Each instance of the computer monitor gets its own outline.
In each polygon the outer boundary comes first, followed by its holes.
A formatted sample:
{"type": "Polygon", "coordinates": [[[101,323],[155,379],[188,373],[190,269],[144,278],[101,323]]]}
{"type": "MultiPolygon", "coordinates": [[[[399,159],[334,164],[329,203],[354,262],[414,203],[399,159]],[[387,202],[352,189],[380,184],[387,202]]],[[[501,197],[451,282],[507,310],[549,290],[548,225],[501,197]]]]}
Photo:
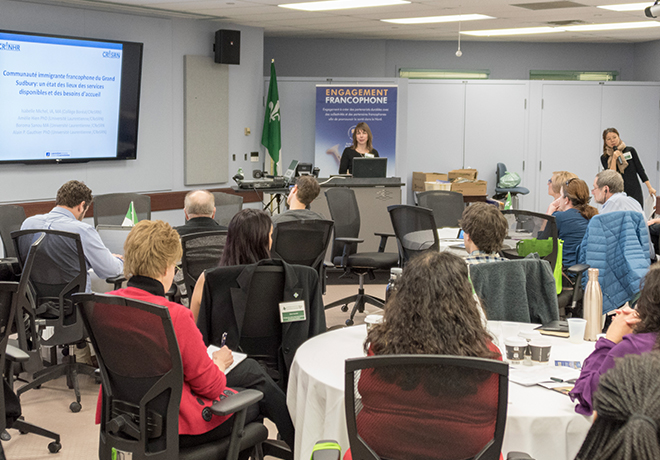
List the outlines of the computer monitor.
{"type": "Polygon", "coordinates": [[[96,229],[104,244],[110,251],[110,253],[124,255],[124,244],[129,232],[131,231],[133,227],[127,227],[115,225],[108,225],[100,224],[96,229]]]}
{"type": "Polygon", "coordinates": [[[385,178],[387,173],[387,158],[353,158],[352,172],[353,178],[385,178]]]}

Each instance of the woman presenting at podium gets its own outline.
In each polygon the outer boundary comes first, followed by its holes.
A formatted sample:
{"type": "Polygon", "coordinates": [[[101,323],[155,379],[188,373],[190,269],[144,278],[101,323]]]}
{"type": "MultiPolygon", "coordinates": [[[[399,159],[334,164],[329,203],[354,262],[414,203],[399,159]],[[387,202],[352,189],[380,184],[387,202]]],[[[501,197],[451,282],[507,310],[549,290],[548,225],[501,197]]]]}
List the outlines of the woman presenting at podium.
{"type": "Polygon", "coordinates": [[[344,149],[340,161],[339,174],[346,174],[351,173],[353,168],[352,166],[353,158],[360,157],[379,157],[377,150],[372,147],[372,134],[368,125],[364,122],[360,122],[356,126],[353,132],[353,145],[344,149]]]}
{"type": "Polygon", "coordinates": [[[656,191],[651,185],[636,151],[633,147],[628,147],[621,141],[618,131],[614,128],[609,128],[604,130],[603,135],[604,144],[601,158],[602,168],[613,170],[619,172],[622,176],[624,180],[624,190],[627,195],[637,200],[643,208],[644,204],[643,194],[637,176],[644,182],[648,189],[649,194],[655,195],[656,191]]]}

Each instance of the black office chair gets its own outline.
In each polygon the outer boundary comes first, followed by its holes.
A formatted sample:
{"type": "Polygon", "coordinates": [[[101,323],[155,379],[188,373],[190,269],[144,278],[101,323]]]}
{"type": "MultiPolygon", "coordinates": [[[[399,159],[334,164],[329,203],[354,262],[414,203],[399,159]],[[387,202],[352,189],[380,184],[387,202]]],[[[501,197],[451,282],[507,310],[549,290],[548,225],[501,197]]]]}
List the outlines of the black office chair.
{"type": "Polygon", "coordinates": [[[271,253],[271,258],[281,259],[290,264],[295,264],[309,266],[317,271],[322,288],[322,292],[325,293],[325,284],[326,279],[324,258],[331,238],[334,222],[326,220],[298,220],[278,223],[273,229],[271,253]]]}
{"type": "Polygon", "coordinates": [[[357,252],[357,245],[364,241],[358,237],[360,229],[360,216],[358,204],[353,189],[342,187],[328,189],[325,193],[332,218],[335,222],[332,252],[332,261],[335,266],[343,268],[345,273],[356,273],[359,278],[359,285],[358,294],[331,303],[325,306],[326,309],[341,306],[342,311],[348,311],[348,304],[355,303],[346,324],[350,326],[354,323],[353,319],[356,312],[362,313],[367,303],[382,308],[384,304],[384,300],[364,293],[364,276],[369,273],[370,279],[375,279],[374,270],[382,269],[387,270],[398,265],[398,253],[384,253],[389,234],[383,233],[374,233],[382,238],[377,252],[357,252]]]}
{"type": "Polygon", "coordinates": [[[78,375],[83,374],[93,376],[96,368],[86,364],[76,362],[73,347],[85,343],[85,333],[82,320],[71,300],[71,294],[85,291],[87,271],[80,234],[53,230],[37,229],[13,232],[12,236],[22,269],[21,279],[18,295],[17,318],[16,324],[20,348],[31,356],[33,365],[40,358],[40,346],[56,347],[63,346],[63,363],[49,366],[34,373],[32,381],[18,389],[17,393],[19,397],[25,392],[63,375],[67,375],[67,385],[74,390],[76,400],[69,405],[72,412],[79,412],[81,408],[78,375]],[[52,335],[45,337],[46,328],[52,328],[52,335]]]}
{"type": "Polygon", "coordinates": [[[4,257],[17,257],[16,252],[11,237],[11,232],[19,230],[26,217],[26,215],[23,207],[14,205],[2,205],[0,208],[0,237],[2,241],[4,252],[4,257]]]}
{"type": "Polygon", "coordinates": [[[508,223],[508,229],[504,244],[510,247],[501,251],[503,257],[510,259],[517,259],[524,258],[527,254],[519,255],[518,245],[520,241],[536,238],[537,239],[552,239],[551,250],[546,254],[539,254],[543,260],[547,260],[550,264],[553,272],[556,264],[559,249],[558,232],[555,217],[550,215],[528,211],[511,209],[502,212],[508,223]]]}
{"type": "Polygon", "coordinates": [[[214,219],[219,225],[228,226],[233,216],[242,210],[243,202],[243,197],[238,195],[233,195],[221,192],[212,192],[214,197],[216,210],[214,219]]]}
{"type": "MultiPolygon", "coordinates": [[[[28,360],[28,356],[20,350],[7,344],[15,316],[19,283],[15,282],[0,282],[0,367],[3,371],[4,378],[2,383],[4,391],[0,391],[0,439],[7,441],[12,438],[6,430],[8,428],[19,430],[22,434],[30,433],[49,438],[53,440],[48,446],[50,453],[57,453],[61,448],[60,435],[25,421],[21,414],[20,402],[14,392],[10,381],[13,377],[13,363],[28,360]]],[[[4,452],[0,443],[0,458],[4,460],[4,452]]]]}
{"type": "Polygon", "coordinates": [[[223,398],[208,409],[211,413],[223,416],[236,412],[231,437],[192,448],[179,449],[178,421],[183,379],[183,369],[179,348],[169,313],[166,307],[121,297],[95,294],[78,294],[75,298],[97,354],[103,383],[99,454],[100,460],[115,460],[121,458],[164,460],[238,459],[239,450],[256,449],[255,454],[260,458],[260,445],[268,436],[267,430],[262,423],[250,423],[244,426],[247,407],[263,398],[260,391],[248,390],[223,398]]]}
{"type": "Polygon", "coordinates": [[[111,194],[95,195],[93,202],[93,208],[94,228],[100,224],[109,225],[121,225],[128,211],[131,202],[134,202],[135,211],[139,220],[151,220],[151,198],[147,195],[132,193],[109,193],[111,194]]]}
{"type": "Polygon", "coordinates": [[[442,190],[431,190],[433,191],[416,192],[417,200],[417,204],[422,207],[432,209],[437,228],[448,227],[459,227],[459,221],[465,208],[465,204],[462,193],[449,191],[442,190]]]}
{"type": "Polygon", "coordinates": [[[416,458],[442,458],[496,460],[500,458],[506,420],[508,389],[508,364],[490,359],[437,355],[383,355],[345,360],[345,410],[352,460],[379,460],[383,458],[409,459],[416,458]]]}
{"type": "Polygon", "coordinates": [[[503,188],[499,187],[499,182],[501,178],[505,175],[507,171],[507,166],[503,163],[497,163],[496,176],[496,182],[494,199],[502,199],[506,197],[508,193],[511,193],[514,210],[518,208],[518,195],[525,195],[529,194],[529,189],[519,186],[511,188],[503,188]]]}
{"type": "Polygon", "coordinates": [[[309,338],[326,331],[325,318],[317,273],[312,268],[299,265],[290,265],[280,259],[263,260],[256,264],[221,267],[206,271],[203,295],[197,322],[205,343],[220,346],[223,334],[227,333],[225,344],[231,349],[244,352],[259,362],[286,393],[288,374],[297,348],[309,338]],[[281,302],[302,301],[305,305],[305,320],[281,323],[279,306],[281,302]]]}
{"type": "Polygon", "coordinates": [[[407,263],[412,258],[427,250],[439,251],[439,240],[437,227],[432,210],[424,207],[404,205],[392,205],[387,208],[390,215],[400,252],[401,259],[403,260],[403,264],[407,263]]]}
{"type": "Polygon", "coordinates": [[[181,241],[183,252],[181,260],[182,264],[183,282],[185,286],[188,298],[191,298],[197,280],[204,270],[217,267],[224,251],[226,244],[227,234],[227,230],[214,230],[212,231],[188,234],[181,237],[181,241]]]}

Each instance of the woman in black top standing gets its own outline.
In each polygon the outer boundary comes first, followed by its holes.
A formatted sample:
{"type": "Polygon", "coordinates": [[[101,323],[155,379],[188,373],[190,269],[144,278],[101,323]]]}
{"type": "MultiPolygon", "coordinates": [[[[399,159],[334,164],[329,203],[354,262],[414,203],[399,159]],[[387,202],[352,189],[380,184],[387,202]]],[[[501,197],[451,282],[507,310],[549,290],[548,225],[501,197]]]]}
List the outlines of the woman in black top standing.
{"type": "Polygon", "coordinates": [[[655,195],[656,191],[651,185],[636,151],[633,147],[628,147],[621,141],[617,129],[613,128],[606,128],[603,133],[604,146],[601,161],[603,168],[618,171],[622,176],[624,180],[624,190],[627,195],[637,200],[643,208],[644,206],[642,189],[637,178],[638,175],[648,188],[649,194],[655,195]]]}
{"type": "Polygon", "coordinates": [[[364,122],[360,122],[356,126],[353,132],[353,145],[344,149],[340,161],[339,174],[347,174],[352,172],[353,158],[360,157],[379,157],[377,150],[372,147],[372,134],[368,125],[364,122]]]}

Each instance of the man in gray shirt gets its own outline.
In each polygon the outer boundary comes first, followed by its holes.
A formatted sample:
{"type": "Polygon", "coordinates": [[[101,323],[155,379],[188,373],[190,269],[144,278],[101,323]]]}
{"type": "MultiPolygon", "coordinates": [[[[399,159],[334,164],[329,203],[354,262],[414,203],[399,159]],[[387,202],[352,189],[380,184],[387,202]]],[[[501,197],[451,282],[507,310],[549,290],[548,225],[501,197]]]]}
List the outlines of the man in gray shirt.
{"type": "Polygon", "coordinates": [[[305,175],[298,178],[296,184],[290,192],[286,202],[289,206],[289,210],[281,214],[273,216],[273,225],[283,222],[299,220],[307,220],[318,219],[325,220],[324,216],[307,208],[311,203],[320,193],[320,186],[314,176],[305,175]]]}

